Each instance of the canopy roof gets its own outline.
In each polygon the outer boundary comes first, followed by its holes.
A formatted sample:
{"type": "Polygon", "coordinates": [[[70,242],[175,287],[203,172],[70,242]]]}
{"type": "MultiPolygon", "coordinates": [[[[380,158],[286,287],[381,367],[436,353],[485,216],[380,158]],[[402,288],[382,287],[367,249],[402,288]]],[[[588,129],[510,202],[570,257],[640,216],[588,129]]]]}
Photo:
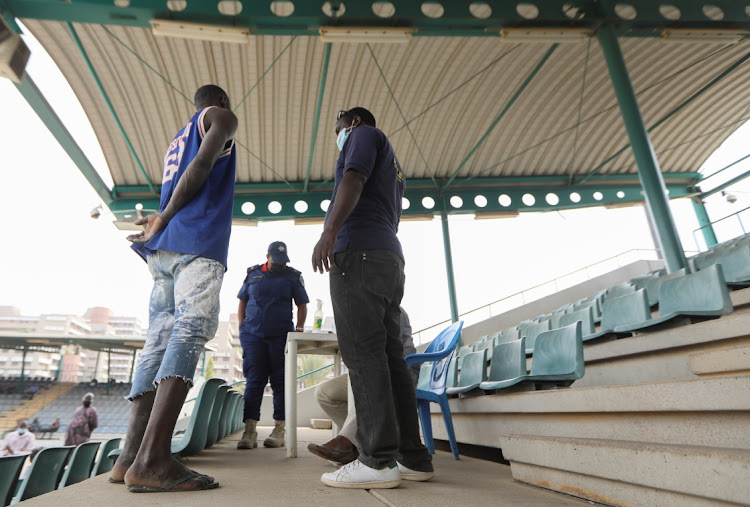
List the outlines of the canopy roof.
{"type": "Polygon", "coordinates": [[[651,2],[631,2],[634,13],[589,2],[538,1],[533,3],[405,2],[348,2],[342,17],[325,16],[330,3],[252,2],[217,2],[161,2],[84,0],[63,4],[49,0],[7,1],[8,6],[49,52],[77,95],[100,142],[115,185],[105,200],[121,216],[140,202],[145,208],[156,207],[164,153],[173,136],[193,114],[192,94],[201,84],[216,83],[227,90],[239,119],[236,218],[256,219],[320,217],[320,201],[329,197],[337,150],[332,128],[337,110],[358,106],[369,108],[393,144],[408,179],[409,213],[432,213],[421,201],[432,196],[439,210],[443,198],[462,196],[463,206],[447,205],[450,212],[548,209],[641,201],[637,170],[601,48],[593,34],[601,22],[616,22],[621,44],[646,125],[672,197],[694,193],[701,165],[748,117],[749,46],[741,36],[750,28],[748,14],[736,1],[711,1],[721,16],[697,2],[671,1],[678,15],[651,2]],[[162,18],[250,28],[247,44],[154,36],[149,22],[162,18]],[[407,27],[414,32],[406,43],[325,43],[317,35],[319,28],[331,25],[407,27]],[[505,36],[515,27],[523,27],[543,41],[533,43],[505,36]],[[685,28],[693,30],[681,44],[662,37],[685,28]],[[292,208],[299,199],[308,203],[305,213],[292,208]],[[279,213],[266,210],[274,199],[282,205],[279,213]],[[520,201],[525,192],[535,197],[533,206],[520,201]],[[489,17],[476,16],[477,8],[489,9],[489,17]],[[507,207],[497,200],[502,193],[511,199],[507,207]],[[430,17],[438,6],[444,10],[441,18],[430,17]],[[486,207],[473,199],[480,194],[488,200],[486,207]],[[284,18],[273,13],[291,9],[293,14],[284,18]]]}

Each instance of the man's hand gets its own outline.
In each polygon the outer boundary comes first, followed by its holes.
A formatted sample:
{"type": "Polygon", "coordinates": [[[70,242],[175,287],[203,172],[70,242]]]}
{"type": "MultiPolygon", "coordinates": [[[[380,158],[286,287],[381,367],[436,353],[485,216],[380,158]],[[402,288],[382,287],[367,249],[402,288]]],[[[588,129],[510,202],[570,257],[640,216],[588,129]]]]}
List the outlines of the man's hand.
{"type": "Polygon", "coordinates": [[[165,227],[166,223],[158,212],[139,219],[135,223],[135,225],[146,225],[145,230],[137,234],[129,235],[126,239],[136,244],[145,244],[158,232],[165,227]]]}
{"type": "Polygon", "coordinates": [[[319,271],[322,275],[324,271],[328,272],[331,266],[335,265],[334,260],[334,249],[336,241],[336,234],[325,229],[318,242],[314,248],[312,258],[313,271],[319,271]]]}

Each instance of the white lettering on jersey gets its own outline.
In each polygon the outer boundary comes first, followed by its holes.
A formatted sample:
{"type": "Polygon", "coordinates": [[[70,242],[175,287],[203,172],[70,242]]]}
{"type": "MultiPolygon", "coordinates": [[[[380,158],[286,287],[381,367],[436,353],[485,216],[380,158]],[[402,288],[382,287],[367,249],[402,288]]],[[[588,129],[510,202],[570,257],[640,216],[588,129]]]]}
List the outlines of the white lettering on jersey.
{"type": "Polygon", "coordinates": [[[162,182],[162,184],[172,180],[179,168],[182,156],[184,152],[186,141],[189,135],[192,124],[191,121],[184,129],[182,134],[174,139],[170,145],[164,160],[164,172],[162,182]]]}

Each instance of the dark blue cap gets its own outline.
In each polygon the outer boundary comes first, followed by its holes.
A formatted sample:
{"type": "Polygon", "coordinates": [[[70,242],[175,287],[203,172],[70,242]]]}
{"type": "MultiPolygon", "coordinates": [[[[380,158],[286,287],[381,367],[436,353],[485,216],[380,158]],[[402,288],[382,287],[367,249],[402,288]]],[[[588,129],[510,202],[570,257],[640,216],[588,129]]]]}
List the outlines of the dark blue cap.
{"type": "Polygon", "coordinates": [[[268,250],[268,255],[270,255],[274,263],[286,263],[290,262],[287,252],[287,248],[285,242],[277,241],[270,244],[268,250]]]}

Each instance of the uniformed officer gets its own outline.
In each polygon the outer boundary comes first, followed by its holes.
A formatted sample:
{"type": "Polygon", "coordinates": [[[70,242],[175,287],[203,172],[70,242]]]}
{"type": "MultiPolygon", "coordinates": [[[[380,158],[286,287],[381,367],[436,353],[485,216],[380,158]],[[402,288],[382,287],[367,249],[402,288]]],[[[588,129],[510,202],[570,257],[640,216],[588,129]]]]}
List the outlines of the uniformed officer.
{"type": "Polygon", "coordinates": [[[263,444],[267,447],[282,447],[285,442],[284,368],[285,364],[284,353],[287,333],[291,331],[303,332],[307,313],[308,298],[301,273],[286,265],[289,260],[286,244],[277,240],[269,245],[266,263],[248,268],[246,278],[238,295],[239,301],[238,315],[244,316],[240,326],[240,339],[243,350],[243,370],[246,380],[244,415],[245,431],[237,446],[238,449],[249,449],[257,447],[257,435],[256,426],[260,418],[260,410],[264,389],[270,378],[273,396],[275,428],[263,444]],[[292,299],[297,307],[297,322],[295,327],[292,321],[292,299]]]}

